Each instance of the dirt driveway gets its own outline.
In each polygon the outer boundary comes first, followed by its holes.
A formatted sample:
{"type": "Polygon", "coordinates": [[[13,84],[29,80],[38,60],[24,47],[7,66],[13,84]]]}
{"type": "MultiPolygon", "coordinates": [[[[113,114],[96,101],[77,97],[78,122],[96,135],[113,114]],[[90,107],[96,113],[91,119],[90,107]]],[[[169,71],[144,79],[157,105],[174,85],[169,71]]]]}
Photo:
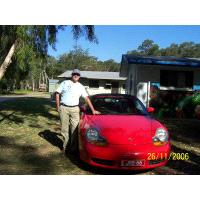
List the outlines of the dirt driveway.
{"type": "Polygon", "coordinates": [[[37,97],[50,98],[50,94],[45,93],[41,93],[37,92],[36,93],[32,93],[23,95],[1,95],[0,98],[0,103],[6,101],[14,100],[16,99],[30,97],[37,97]]]}
{"type": "Polygon", "coordinates": [[[0,103],[6,101],[14,100],[20,98],[29,97],[29,95],[16,95],[12,96],[0,96],[0,103]]]}

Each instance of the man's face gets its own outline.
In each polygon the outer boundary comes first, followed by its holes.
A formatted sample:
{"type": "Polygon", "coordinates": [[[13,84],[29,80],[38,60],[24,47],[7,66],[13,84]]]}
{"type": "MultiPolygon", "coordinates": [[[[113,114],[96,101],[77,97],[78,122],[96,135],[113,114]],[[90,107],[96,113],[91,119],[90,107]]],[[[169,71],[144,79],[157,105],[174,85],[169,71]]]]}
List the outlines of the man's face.
{"type": "Polygon", "coordinates": [[[78,82],[80,78],[80,74],[76,73],[73,73],[72,76],[72,81],[74,82],[78,82]]]}

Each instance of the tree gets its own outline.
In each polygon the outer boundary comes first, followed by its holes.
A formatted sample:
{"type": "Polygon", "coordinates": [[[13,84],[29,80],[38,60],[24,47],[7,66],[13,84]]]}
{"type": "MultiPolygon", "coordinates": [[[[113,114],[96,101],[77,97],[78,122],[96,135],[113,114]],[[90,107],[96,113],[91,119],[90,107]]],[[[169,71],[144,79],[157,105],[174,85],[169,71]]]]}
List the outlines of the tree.
{"type": "Polygon", "coordinates": [[[179,48],[180,56],[183,57],[193,57],[195,54],[195,46],[194,42],[182,42],[184,43],[180,44],[179,48]]]}
{"type": "Polygon", "coordinates": [[[45,68],[48,75],[50,79],[56,78],[57,73],[58,75],[57,70],[57,61],[54,57],[50,56],[48,56],[46,60],[45,68]]]}
{"type": "Polygon", "coordinates": [[[58,75],[64,72],[64,71],[73,69],[75,67],[79,68],[80,70],[89,71],[119,71],[119,68],[120,64],[111,59],[104,61],[99,61],[98,58],[93,56],[89,55],[89,50],[87,49],[85,50],[80,47],[81,46],[77,46],[67,54],[65,54],[61,55],[58,61],[57,67],[57,71],[58,75]]]}
{"type": "Polygon", "coordinates": [[[154,56],[159,56],[160,54],[159,46],[156,44],[155,44],[153,40],[151,40],[147,39],[143,41],[141,45],[138,46],[137,50],[132,50],[127,52],[127,54],[130,54],[138,56],[141,55],[145,56],[149,55],[154,56]]]}
{"type": "Polygon", "coordinates": [[[130,50],[132,51],[127,51],[127,54],[131,54],[137,56],[141,55],[141,53],[136,50],[130,50]]]}
{"type": "Polygon", "coordinates": [[[58,63],[59,73],[63,73],[64,71],[73,69],[74,68],[78,68],[81,70],[95,70],[97,66],[97,58],[89,55],[88,49],[85,50],[83,49],[79,46],[75,46],[73,50],[71,50],[68,54],[64,54],[59,57],[58,63]]]}
{"type": "Polygon", "coordinates": [[[120,64],[115,62],[113,59],[110,59],[103,62],[104,67],[104,71],[119,71],[120,65],[120,64]]]}
{"type": "Polygon", "coordinates": [[[144,40],[142,44],[138,47],[138,51],[142,54],[140,55],[158,55],[159,53],[159,46],[156,44],[155,44],[153,40],[152,40],[146,39],[148,40],[144,40]]]}
{"type": "Polygon", "coordinates": [[[35,88],[39,88],[39,80],[41,72],[45,69],[46,59],[37,58],[35,57],[36,58],[33,57],[33,58],[29,63],[30,68],[29,73],[29,82],[31,82],[33,92],[34,90],[35,92],[35,88]]]}
{"type": "Polygon", "coordinates": [[[161,55],[164,56],[169,56],[184,57],[195,58],[199,58],[200,56],[200,44],[196,44],[193,42],[184,42],[180,44],[179,45],[174,43],[172,44],[168,47],[164,49],[161,49],[161,55]]]}
{"type": "Polygon", "coordinates": [[[140,56],[144,55],[155,56],[171,56],[180,57],[199,58],[200,56],[200,44],[196,44],[193,42],[184,42],[180,44],[177,44],[173,43],[168,47],[160,49],[158,45],[153,42],[155,41],[147,39],[143,41],[141,45],[138,46],[137,50],[135,50],[127,51],[127,54],[137,55],[140,56]]]}
{"type": "MultiPolygon", "coordinates": [[[[64,29],[67,26],[56,26],[52,25],[40,26],[32,25],[30,26],[0,26],[0,59],[1,63],[0,70],[0,80],[2,79],[11,63],[15,59],[18,66],[23,69],[33,58],[33,56],[37,58],[40,57],[45,57],[47,54],[47,49],[49,44],[55,50],[56,40],[56,36],[59,31],[64,29]]],[[[72,32],[75,40],[76,39],[84,35],[89,41],[93,42],[97,42],[97,39],[94,33],[94,26],[85,25],[87,26],[80,26],[76,25],[72,27],[72,32]]]]}
{"type": "Polygon", "coordinates": [[[174,43],[173,42],[170,46],[164,49],[164,48],[159,51],[161,51],[161,55],[164,56],[174,56],[178,57],[180,55],[179,50],[179,45],[178,45],[174,43]]]}

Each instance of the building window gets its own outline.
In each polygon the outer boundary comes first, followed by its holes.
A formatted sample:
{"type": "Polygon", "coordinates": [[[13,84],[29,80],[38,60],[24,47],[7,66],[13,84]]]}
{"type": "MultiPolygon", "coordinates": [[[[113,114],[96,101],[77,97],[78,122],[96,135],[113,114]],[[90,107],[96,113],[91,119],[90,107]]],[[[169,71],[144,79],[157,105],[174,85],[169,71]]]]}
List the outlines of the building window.
{"type": "Polygon", "coordinates": [[[104,88],[107,89],[111,89],[111,82],[106,82],[104,88]]]}
{"type": "Polygon", "coordinates": [[[111,93],[119,93],[119,82],[113,81],[112,84],[112,88],[111,93]]]}
{"type": "Polygon", "coordinates": [[[89,88],[99,88],[99,81],[97,80],[89,80],[89,88]]]}
{"type": "Polygon", "coordinates": [[[164,87],[168,87],[185,88],[192,88],[193,86],[193,72],[191,71],[179,71],[165,70],[161,70],[160,73],[160,85],[164,87]]]}

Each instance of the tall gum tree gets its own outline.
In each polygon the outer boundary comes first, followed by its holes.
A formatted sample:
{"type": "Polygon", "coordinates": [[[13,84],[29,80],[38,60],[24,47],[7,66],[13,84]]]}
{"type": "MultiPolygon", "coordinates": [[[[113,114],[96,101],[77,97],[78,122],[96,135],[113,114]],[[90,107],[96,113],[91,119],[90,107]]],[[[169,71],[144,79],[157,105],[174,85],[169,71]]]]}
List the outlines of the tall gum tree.
{"type": "MultiPolygon", "coordinates": [[[[37,57],[43,57],[47,55],[48,45],[55,49],[57,37],[56,37],[58,32],[63,30],[68,26],[60,25],[62,26],[48,25],[44,25],[40,26],[36,25],[26,26],[8,26],[2,25],[4,26],[0,26],[0,81],[1,81],[11,63],[13,58],[16,59],[18,66],[22,68],[25,67],[30,60],[33,59],[33,55],[37,57]]],[[[85,36],[88,41],[92,42],[98,42],[94,32],[94,26],[90,25],[78,26],[80,25],[75,25],[70,27],[75,40],[81,36],[85,36]]]]}

